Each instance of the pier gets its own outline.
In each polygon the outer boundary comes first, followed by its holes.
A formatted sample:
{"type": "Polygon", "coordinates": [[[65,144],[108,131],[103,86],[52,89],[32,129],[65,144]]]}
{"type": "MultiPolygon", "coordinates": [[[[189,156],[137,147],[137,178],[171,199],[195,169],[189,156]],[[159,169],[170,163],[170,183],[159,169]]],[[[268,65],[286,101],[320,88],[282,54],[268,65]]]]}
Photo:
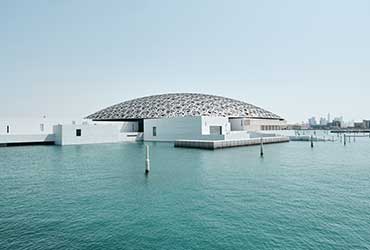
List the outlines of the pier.
{"type": "Polygon", "coordinates": [[[174,146],[177,147],[191,148],[208,149],[213,150],[217,149],[234,147],[249,146],[265,144],[281,143],[290,142],[289,137],[281,136],[278,136],[274,137],[265,137],[261,139],[261,138],[248,139],[234,140],[176,140],[174,146]]]}

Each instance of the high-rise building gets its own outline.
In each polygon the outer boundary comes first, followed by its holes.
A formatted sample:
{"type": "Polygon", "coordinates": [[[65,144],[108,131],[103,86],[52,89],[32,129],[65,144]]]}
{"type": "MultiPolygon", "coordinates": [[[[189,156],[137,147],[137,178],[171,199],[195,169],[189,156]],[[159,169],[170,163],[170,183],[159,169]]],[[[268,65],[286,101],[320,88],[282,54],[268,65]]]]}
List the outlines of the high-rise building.
{"type": "Polygon", "coordinates": [[[308,119],[309,126],[316,126],[317,124],[316,118],[314,117],[308,119]]]}
{"type": "Polygon", "coordinates": [[[326,126],[328,123],[327,119],[326,119],[323,117],[321,117],[320,120],[320,125],[322,126],[326,126]]]}

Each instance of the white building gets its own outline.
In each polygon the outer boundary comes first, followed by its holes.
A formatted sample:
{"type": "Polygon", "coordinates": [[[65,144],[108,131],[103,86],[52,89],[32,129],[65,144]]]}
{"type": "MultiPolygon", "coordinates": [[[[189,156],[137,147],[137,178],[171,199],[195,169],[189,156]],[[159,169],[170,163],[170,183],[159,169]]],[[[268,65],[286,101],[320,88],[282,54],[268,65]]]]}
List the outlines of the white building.
{"type": "MultiPolygon", "coordinates": [[[[104,109],[86,117],[84,122],[78,124],[74,122],[61,124],[57,123],[53,126],[43,121],[35,125],[32,134],[45,134],[42,136],[36,135],[38,142],[42,142],[48,138],[48,142],[53,141],[58,145],[84,144],[95,143],[110,143],[126,141],[136,141],[140,140],[149,141],[203,140],[221,140],[246,139],[260,137],[265,133],[271,135],[271,131],[286,129],[287,125],[285,120],[279,116],[263,109],[247,103],[224,97],[202,94],[181,93],[177,94],[167,94],[144,97],[120,103],[104,109]]],[[[25,142],[27,133],[18,126],[7,123],[9,127],[4,127],[5,135],[0,135],[0,144],[10,144],[12,140],[19,142],[25,142]],[[21,131],[23,134],[15,134],[16,130],[21,131]]]]}
{"type": "MultiPolygon", "coordinates": [[[[261,131],[269,131],[286,129],[286,121],[281,117],[263,109],[247,103],[228,98],[211,95],[188,93],[179,93],[177,94],[167,94],[150,96],[136,99],[117,104],[97,112],[87,117],[96,123],[104,122],[111,124],[129,124],[134,127],[130,132],[131,140],[135,132],[137,135],[137,139],[147,141],[172,141],[184,139],[189,140],[220,140],[249,138],[254,136],[254,132],[261,131]]],[[[120,140],[124,139],[126,135],[119,135],[120,140]]]]}

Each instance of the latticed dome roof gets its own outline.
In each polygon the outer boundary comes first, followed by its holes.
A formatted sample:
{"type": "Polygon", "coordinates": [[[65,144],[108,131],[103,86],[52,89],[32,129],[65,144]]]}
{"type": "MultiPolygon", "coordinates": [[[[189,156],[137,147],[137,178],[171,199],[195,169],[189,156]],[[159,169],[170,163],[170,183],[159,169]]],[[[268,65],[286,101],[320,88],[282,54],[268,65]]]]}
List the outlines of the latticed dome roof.
{"type": "Polygon", "coordinates": [[[281,117],[256,106],[240,101],[224,97],[211,95],[190,93],[175,93],[173,94],[166,94],[149,96],[126,101],[109,107],[88,116],[87,119],[100,120],[122,120],[139,119],[162,118],[176,117],[195,116],[209,116],[230,117],[239,118],[237,117],[272,119],[282,119],[281,117]]]}

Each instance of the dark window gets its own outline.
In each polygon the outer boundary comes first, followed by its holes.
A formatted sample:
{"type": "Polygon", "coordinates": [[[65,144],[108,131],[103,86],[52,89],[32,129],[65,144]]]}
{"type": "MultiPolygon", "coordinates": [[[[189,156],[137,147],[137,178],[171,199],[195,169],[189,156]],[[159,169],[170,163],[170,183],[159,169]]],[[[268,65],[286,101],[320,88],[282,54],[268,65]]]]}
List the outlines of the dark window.
{"type": "Polygon", "coordinates": [[[153,127],[153,136],[157,136],[157,131],[156,127],[153,127]]]}
{"type": "Polygon", "coordinates": [[[77,137],[81,136],[82,132],[81,129],[76,129],[76,136],[79,136],[77,137]]]}
{"type": "Polygon", "coordinates": [[[138,131],[136,132],[144,132],[144,124],[143,119],[139,119],[141,120],[138,120],[138,131]]]}
{"type": "Polygon", "coordinates": [[[11,132],[10,131],[10,129],[8,125],[7,127],[7,133],[11,132]]]}

